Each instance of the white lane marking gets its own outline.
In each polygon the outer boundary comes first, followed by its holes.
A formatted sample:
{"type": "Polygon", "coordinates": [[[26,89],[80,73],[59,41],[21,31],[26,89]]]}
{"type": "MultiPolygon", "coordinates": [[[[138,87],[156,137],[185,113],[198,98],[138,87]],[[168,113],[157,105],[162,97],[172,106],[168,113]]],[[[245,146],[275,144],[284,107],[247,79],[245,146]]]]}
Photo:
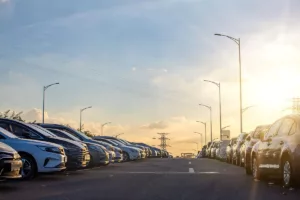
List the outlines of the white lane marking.
{"type": "Polygon", "coordinates": [[[111,172],[103,171],[103,173],[118,174],[192,174],[190,173],[198,174],[220,174],[220,172],[195,172],[193,168],[189,168],[193,170],[193,172],[166,172],[145,172],[147,171],[143,172],[128,172],[124,171],[123,172],[121,171],[115,172],[109,171],[111,172]]]}
{"type": "Polygon", "coordinates": [[[191,164],[191,162],[188,163],[191,164]]]}
{"type": "Polygon", "coordinates": [[[193,168],[189,168],[189,173],[195,173],[195,172],[193,168]]]}

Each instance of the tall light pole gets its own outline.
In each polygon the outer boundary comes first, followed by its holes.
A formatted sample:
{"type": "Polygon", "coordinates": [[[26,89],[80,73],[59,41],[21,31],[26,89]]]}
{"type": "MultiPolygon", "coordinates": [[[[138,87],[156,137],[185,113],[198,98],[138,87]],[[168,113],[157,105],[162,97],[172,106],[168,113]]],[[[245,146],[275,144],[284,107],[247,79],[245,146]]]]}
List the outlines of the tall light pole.
{"type": "Polygon", "coordinates": [[[117,137],[121,135],[125,133],[121,133],[114,136],[117,138],[119,138],[117,137]]]}
{"type": "Polygon", "coordinates": [[[202,135],[203,137],[202,133],[197,132],[193,132],[200,135],[201,137],[201,145],[203,148],[203,142],[202,135]]]}
{"type": "Polygon", "coordinates": [[[208,80],[204,80],[205,82],[209,82],[215,85],[219,88],[219,110],[220,124],[220,138],[223,138],[221,137],[222,133],[222,118],[221,103],[221,84],[213,81],[208,80]]]}
{"type": "Polygon", "coordinates": [[[249,106],[242,109],[242,113],[243,113],[250,108],[254,107],[254,105],[250,106],[249,106]]]}
{"type": "Polygon", "coordinates": [[[111,123],[112,122],[107,122],[101,125],[101,136],[103,136],[103,127],[106,125],[111,123]]]}
{"type": "Polygon", "coordinates": [[[217,36],[227,37],[228,38],[235,42],[238,46],[239,56],[239,79],[240,85],[239,83],[240,87],[240,131],[242,134],[243,130],[243,124],[242,107],[242,75],[241,58],[241,42],[240,38],[237,39],[227,35],[219,34],[214,34],[217,36]]]}
{"type": "Polygon", "coordinates": [[[196,142],[191,142],[197,145],[197,153],[199,149],[198,147],[198,143],[196,142]]]}
{"type": "Polygon", "coordinates": [[[54,83],[43,87],[43,107],[42,111],[43,109],[42,113],[43,111],[42,116],[42,123],[44,123],[44,119],[45,107],[45,91],[50,87],[54,85],[56,85],[60,83],[58,82],[56,83],[54,83]]]}
{"type": "Polygon", "coordinates": [[[86,107],[82,109],[80,109],[80,128],[79,129],[81,133],[82,127],[82,112],[87,109],[92,108],[92,106],[88,106],[90,107],[86,107]]]}
{"type": "Polygon", "coordinates": [[[195,122],[202,123],[205,127],[205,145],[206,143],[206,137],[207,133],[206,130],[206,122],[198,121],[195,122]]]}
{"type": "Polygon", "coordinates": [[[230,125],[222,127],[222,131],[223,130],[227,128],[231,126],[230,125]]]}
{"type": "Polygon", "coordinates": [[[212,141],[212,110],[211,106],[209,106],[202,104],[198,104],[201,106],[208,108],[210,111],[210,124],[211,138],[211,143],[212,141]]]}

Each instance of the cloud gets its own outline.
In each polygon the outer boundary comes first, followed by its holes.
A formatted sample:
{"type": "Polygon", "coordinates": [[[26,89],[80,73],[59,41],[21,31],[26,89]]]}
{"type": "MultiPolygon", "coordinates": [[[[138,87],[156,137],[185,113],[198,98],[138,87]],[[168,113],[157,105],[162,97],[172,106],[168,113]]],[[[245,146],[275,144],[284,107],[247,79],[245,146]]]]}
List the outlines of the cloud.
{"type": "Polygon", "coordinates": [[[130,70],[135,71],[136,71],[136,68],[134,67],[130,70]]]}
{"type": "Polygon", "coordinates": [[[0,3],[7,3],[11,0],[0,0],[0,3]]]}
{"type": "Polygon", "coordinates": [[[142,126],[142,128],[149,129],[164,129],[168,127],[168,123],[167,123],[163,121],[158,121],[160,122],[154,122],[147,125],[142,126]]]}

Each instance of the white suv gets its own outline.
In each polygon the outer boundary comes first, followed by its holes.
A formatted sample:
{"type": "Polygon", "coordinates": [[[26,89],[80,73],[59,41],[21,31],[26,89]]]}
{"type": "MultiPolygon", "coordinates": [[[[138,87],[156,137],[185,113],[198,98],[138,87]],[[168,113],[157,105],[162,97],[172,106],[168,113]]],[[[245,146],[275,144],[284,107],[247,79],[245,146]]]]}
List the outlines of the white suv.
{"type": "Polygon", "coordinates": [[[57,172],[64,171],[66,168],[65,163],[66,165],[67,159],[63,147],[59,145],[52,143],[27,139],[22,139],[17,137],[11,133],[4,129],[0,127],[0,141],[10,146],[16,150],[20,155],[23,163],[23,167],[21,171],[22,173],[22,178],[27,179],[32,179],[38,173],[57,172]]]}

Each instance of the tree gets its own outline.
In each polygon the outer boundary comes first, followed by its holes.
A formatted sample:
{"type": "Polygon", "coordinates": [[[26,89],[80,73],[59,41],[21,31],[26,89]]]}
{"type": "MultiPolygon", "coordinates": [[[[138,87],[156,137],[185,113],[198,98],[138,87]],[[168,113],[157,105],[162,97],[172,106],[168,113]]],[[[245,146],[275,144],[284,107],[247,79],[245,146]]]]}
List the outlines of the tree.
{"type": "MultiPolygon", "coordinates": [[[[8,110],[2,113],[0,113],[0,118],[5,118],[17,120],[23,122],[27,122],[20,116],[24,113],[22,111],[18,113],[17,113],[14,111],[12,111],[11,115],[9,115],[11,111],[12,110],[8,110]]],[[[37,121],[32,122],[34,123],[37,121]]]]}
{"type": "Polygon", "coordinates": [[[79,128],[76,130],[81,132],[88,136],[89,137],[94,137],[94,135],[88,130],[84,130],[84,124],[81,125],[81,131],[80,130],[80,128],[79,128]]]}

